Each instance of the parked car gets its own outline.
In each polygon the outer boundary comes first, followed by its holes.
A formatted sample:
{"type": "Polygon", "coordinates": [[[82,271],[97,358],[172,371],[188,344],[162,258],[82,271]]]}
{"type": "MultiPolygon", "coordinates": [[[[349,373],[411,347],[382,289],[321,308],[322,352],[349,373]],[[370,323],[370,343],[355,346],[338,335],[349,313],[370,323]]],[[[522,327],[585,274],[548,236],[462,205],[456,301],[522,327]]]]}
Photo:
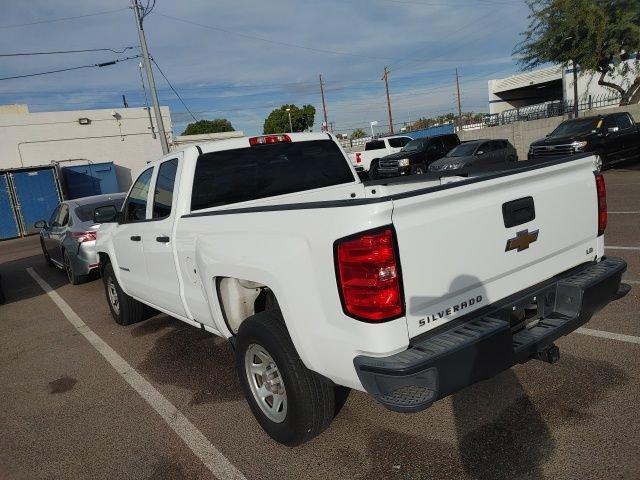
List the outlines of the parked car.
{"type": "Polygon", "coordinates": [[[350,156],[357,172],[368,172],[373,177],[377,176],[378,163],[380,158],[399,151],[413,139],[407,136],[395,136],[370,140],[366,142],[364,150],[356,152],[350,156]]]}
{"type": "Polygon", "coordinates": [[[384,177],[414,174],[421,174],[426,173],[430,164],[441,158],[453,148],[461,143],[456,133],[437,136],[420,138],[413,140],[405,145],[399,152],[383,157],[379,162],[379,167],[377,172],[380,177],[384,177]]]}
{"type": "Polygon", "coordinates": [[[336,396],[346,387],[368,392],[385,407],[398,412],[417,412],[471,384],[534,358],[553,363],[560,358],[554,341],[584,324],[617,293],[626,262],[605,254],[606,201],[604,178],[596,169],[596,156],[558,162],[542,162],[507,170],[500,175],[448,181],[426,175],[363,183],[333,136],[322,133],[295,133],[223,140],[186,147],[148,164],[135,181],[120,214],[114,206],[96,209],[95,220],[102,223],[96,244],[108,303],[113,319],[124,326],[141,320],[145,304],[232,342],[242,389],[256,419],[273,439],[292,446],[309,440],[327,428],[336,414],[336,396]]]}
{"type": "Polygon", "coordinates": [[[495,168],[497,169],[510,163],[516,162],[518,158],[516,150],[508,140],[475,140],[473,141],[465,142],[456,147],[452,150],[444,157],[432,163],[429,168],[430,172],[447,171],[467,171],[473,168],[488,170],[495,168]]]}
{"type": "Polygon", "coordinates": [[[569,120],[563,122],[545,138],[532,143],[528,153],[528,159],[534,159],[567,156],[589,152],[596,153],[600,158],[604,166],[613,162],[640,157],[640,127],[628,112],[616,113],[586,117],[569,120]]]}
{"type": "Polygon", "coordinates": [[[92,196],[62,202],[56,208],[48,221],[42,220],[35,223],[35,228],[40,229],[40,240],[43,254],[48,264],[63,269],[66,273],[70,283],[75,285],[85,280],[92,272],[97,271],[99,264],[95,249],[96,233],[100,225],[93,222],[93,213],[96,208],[108,205],[120,208],[126,194],[122,193],[92,196]]]}

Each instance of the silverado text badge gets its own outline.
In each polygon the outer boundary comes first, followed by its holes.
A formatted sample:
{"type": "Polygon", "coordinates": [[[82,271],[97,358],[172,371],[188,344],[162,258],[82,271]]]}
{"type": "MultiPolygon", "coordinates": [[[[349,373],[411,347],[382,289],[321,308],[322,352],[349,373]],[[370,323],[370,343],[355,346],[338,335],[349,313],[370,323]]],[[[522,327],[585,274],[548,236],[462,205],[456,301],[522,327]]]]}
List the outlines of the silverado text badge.
{"type": "Polygon", "coordinates": [[[445,318],[445,317],[459,312],[482,302],[483,300],[482,294],[477,296],[469,299],[460,303],[446,308],[438,312],[428,315],[424,318],[418,321],[418,326],[421,327],[441,319],[445,318]]]}
{"type": "Polygon", "coordinates": [[[505,251],[507,252],[515,249],[519,252],[523,250],[528,249],[530,244],[538,240],[538,236],[539,230],[537,230],[530,232],[527,230],[517,232],[516,237],[507,240],[505,251]]]}

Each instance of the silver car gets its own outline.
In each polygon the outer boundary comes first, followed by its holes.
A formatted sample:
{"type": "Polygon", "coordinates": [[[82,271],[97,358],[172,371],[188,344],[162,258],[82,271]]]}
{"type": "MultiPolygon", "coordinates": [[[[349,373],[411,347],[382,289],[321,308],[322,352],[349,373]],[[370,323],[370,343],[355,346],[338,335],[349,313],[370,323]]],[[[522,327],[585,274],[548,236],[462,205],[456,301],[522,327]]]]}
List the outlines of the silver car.
{"type": "Polygon", "coordinates": [[[119,211],[126,195],[126,193],[115,193],[88,197],[65,201],[59,204],[51,215],[49,221],[41,220],[35,223],[35,227],[40,229],[40,240],[44,256],[48,264],[63,269],[66,273],[70,283],[75,285],[87,279],[98,267],[99,262],[95,250],[96,233],[100,225],[95,223],[93,219],[94,210],[99,207],[113,205],[119,211]]]}

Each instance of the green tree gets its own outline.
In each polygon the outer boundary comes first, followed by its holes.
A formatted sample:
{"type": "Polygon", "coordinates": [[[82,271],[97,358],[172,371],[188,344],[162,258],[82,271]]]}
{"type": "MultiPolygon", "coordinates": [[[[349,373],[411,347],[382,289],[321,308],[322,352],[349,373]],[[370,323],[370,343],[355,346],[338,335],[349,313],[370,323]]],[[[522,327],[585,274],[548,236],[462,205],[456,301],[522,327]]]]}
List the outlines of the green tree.
{"type": "Polygon", "coordinates": [[[289,120],[289,112],[291,115],[291,124],[294,132],[301,132],[311,128],[313,126],[316,112],[315,107],[311,105],[304,105],[301,109],[295,105],[286,104],[277,109],[273,110],[264,121],[263,134],[270,134],[287,132],[291,131],[289,120]],[[285,111],[290,108],[290,112],[285,111]]]}
{"type": "Polygon", "coordinates": [[[531,69],[546,63],[558,63],[564,66],[574,62],[584,70],[597,72],[599,76],[598,84],[616,90],[622,96],[621,105],[632,103],[640,103],[640,48],[640,0],[526,0],[530,10],[528,29],[521,34],[525,37],[514,49],[514,54],[520,56],[519,62],[524,69],[531,69]],[[625,76],[631,73],[636,79],[631,82],[616,82],[606,76],[619,75],[625,76]]]}
{"type": "Polygon", "coordinates": [[[212,120],[200,120],[196,122],[188,124],[182,135],[194,135],[211,133],[215,133],[235,131],[235,130],[230,121],[226,119],[216,119],[212,120]]]}
{"type": "Polygon", "coordinates": [[[357,128],[359,129],[356,129],[351,133],[350,138],[352,140],[363,138],[367,136],[367,134],[363,129],[357,128]]]}

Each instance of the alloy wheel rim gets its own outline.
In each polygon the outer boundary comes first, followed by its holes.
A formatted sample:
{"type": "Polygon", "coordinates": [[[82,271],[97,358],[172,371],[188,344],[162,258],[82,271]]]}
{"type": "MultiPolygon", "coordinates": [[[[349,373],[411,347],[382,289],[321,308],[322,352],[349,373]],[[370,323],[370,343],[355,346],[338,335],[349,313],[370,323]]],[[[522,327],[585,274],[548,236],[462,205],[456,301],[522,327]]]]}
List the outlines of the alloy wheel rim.
{"type": "Polygon", "coordinates": [[[281,423],[286,419],[288,403],[284,381],[278,367],[273,358],[265,348],[258,344],[250,344],[245,353],[245,371],[249,385],[255,401],[268,419],[276,423],[281,423]]]}
{"type": "Polygon", "coordinates": [[[110,303],[116,315],[119,315],[119,301],[115,284],[112,277],[109,277],[107,285],[107,291],[110,303]]]}

